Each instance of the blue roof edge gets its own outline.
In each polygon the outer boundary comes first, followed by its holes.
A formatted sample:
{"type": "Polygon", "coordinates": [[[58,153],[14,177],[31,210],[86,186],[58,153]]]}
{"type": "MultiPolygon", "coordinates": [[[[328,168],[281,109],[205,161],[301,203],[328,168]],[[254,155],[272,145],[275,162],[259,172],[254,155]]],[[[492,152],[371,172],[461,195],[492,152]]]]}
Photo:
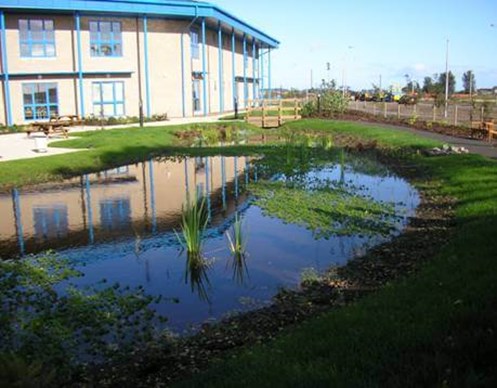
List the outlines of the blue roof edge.
{"type": "Polygon", "coordinates": [[[221,22],[262,42],[269,47],[276,48],[279,46],[280,42],[258,29],[252,26],[222,9],[212,4],[207,2],[163,0],[46,0],[42,1],[38,0],[2,0],[0,6],[0,10],[36,10],[73,12],[78,11],[82,13],[91,13],[136,14],[152,16],[197,17],[214,18],[221,22]]]}

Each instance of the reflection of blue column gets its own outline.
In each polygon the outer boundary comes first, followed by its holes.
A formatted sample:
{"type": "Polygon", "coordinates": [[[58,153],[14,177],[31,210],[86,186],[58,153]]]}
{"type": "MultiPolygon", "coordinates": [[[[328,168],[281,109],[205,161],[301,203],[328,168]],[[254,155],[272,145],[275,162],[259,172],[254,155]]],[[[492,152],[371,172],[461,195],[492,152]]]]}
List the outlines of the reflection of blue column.
{"type": "Polygon", "coordinates": [[[258,172],[257,167],[258,166],[254,165],[254,182],[257,183],[258,179],[258,172]]]}
{"type": "Polygon", "coordinates": [[[226,207],[226,171],[225,158],[223,155],[221,158],[221,165],[222,185],[222,204],[224,210],[226,207]]]}
{"type": "Polygon", "coordinates": [[[235,198],[238,198],[239,189],[238,172],[238,158],[239,157],[235,156],[234,161],[235,183],[235,198]]]}
{"type": "Polygon", "coordinates": [[[156,204],[155,199],[155,189],[154,172],[153,161],[149,159],[149,166],[150,188],[150,196],[152,216],[152,231],[154,234],[157,230],[156,204]]]}
{"type": "Polygon", "coordinates": [[[210,190],[211,190],[210,185],[210,161],[208,157],[206,157],[205,169],[206,181],[206,199],[207,203],[208,217],[210,221],[211,215],[211,209],[210,190]]]}
{"type": "Polygon", "coordinates": [[[250,165],[248,159],[248,157],[245,157],[245,184],[248,185],[249,181],[249,175],[250,165]]]}
{"type": "Polygon", "coordinates": [[[91,204],[91,192],[89,176],[85,174],[85,182],[86,198],[88,215],[88,219],[89,237],[90,244],[94,244],[94,239],[93,218],[93,212],[91,204]]]}
{"type": "Polygon", "coordinates": [[[17,189],[13,189],[12,194],[15,220],[16,230],[18,242],[20,254],[22,257],[25,253],[25,245],[23,232],[23,228],[21,216],[20,197],[19,191],[17,189]]]}
{"type": "Polygon", "coordinates": [[[189,181],[188,166],[188,160],[186,157],[184,161],[184,167],[185,181],[186,197],[188,203],[190,199],[190,197],[189,181]]]}

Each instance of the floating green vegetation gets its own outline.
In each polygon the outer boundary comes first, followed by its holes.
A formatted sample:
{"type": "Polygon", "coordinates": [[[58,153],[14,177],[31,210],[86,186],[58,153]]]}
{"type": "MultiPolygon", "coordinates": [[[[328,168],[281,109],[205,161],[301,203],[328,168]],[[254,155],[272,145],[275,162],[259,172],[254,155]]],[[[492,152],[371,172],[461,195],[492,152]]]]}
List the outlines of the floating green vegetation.
{"type": "Polygon", "coordinates": [[[68,261],[53,254],[48,254],[44,256],[0,262],[0,289],[2,312],[0,323],[0,360],[3,356],[11,361],[0,366],[0,384],[27,378],[32,380],[30,386],[35,382],[44,381],[48,387],[60,384],[72,376],[85,360],[96,362],[111,359],[124,354],[136,346],[142,346],[153,340],[157,332],[158,322],[165,320],[156,314],[149,305],[160,300],[146,295],[142,287],[132,289],[115,284],[110,285],[104,280],[90,287],[75,286],[74,279],[83,276],[68,261]],[[59,289],[61,285],[65,286],[63,294],[59,289]],[[58,373],[52,373],[55,365],[58,373]]]}
{"type": "Polygon", "coordinates": [[[293,185],[289,187],[285,182],[274,182],[263,181],[251,186],[251,191],[256,197],[255,203],[263,209],[264,214],[280,218],[286,222],[304,226],[313,232],[315,238],[329,238],[334,235],[364,235],[368,236],[381,235],[388,235],[393,229],[392,219],[395,215],[393,205],[376,202],[369,198],[359,196],[344,188],[337,188],[322,186],[310,190],[300,185],[293,185]]]}

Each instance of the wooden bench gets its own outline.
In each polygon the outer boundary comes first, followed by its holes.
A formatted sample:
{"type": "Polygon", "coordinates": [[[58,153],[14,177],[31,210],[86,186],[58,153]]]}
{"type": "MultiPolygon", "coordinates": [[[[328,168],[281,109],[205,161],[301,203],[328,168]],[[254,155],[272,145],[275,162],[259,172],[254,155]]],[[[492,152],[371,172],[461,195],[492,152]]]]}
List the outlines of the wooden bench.
{"type": "Polygon", "coordinates": [[[492,119],[491,121],[483,122],[483,128],[487,135],[488,141],[491,142],[493,138],[494,135],[497,135],[497,131],[494,123],[492,119]]]}
{"type": "Polygon", "coordinates": [[[37,122],[31,123],[29,127],[25,131],[29,137],[33,132],[43,132],[47,137],[51,134],[58,133],[62,133],[66,139],[67,138],[70,127],[82,124],[82,120],[76,115],[65,115],[52,118],[45,122],[37,122]]]}
{"type": "Polygon", "coordinates": [[[471,137],[478,139],[488,139],[488,141],[492,141],[492,136],[497,134],[494,123],[492,118],[492,120],[482,121],[471,121],[471,137]]]}

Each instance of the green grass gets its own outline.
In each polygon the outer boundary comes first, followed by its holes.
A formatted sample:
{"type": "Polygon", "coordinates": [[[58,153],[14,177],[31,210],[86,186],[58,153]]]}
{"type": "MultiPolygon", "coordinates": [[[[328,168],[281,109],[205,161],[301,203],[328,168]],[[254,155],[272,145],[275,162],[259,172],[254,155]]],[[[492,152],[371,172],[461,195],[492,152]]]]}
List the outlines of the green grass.
{"type": "MultiPolygon", "coordinates": [[[[438,256],[409,278],[392,283],[379,292],[344,308],[330,312],[286,331],[273,342],[255,346],[217,363],[208,371],[178,385],[181,386],[224,387],[267,387],[271,386],[312,387],[342,387],[496,386],[497,332],[497,168],[496,162],[476,155],[457,155],[445,157],[426,158],[419,156],[414,160],[437,181],[443,182],[441,194],[457,197],[455,236],[438,256]]],[[[392,147],[416,147],[431,143],[413,135],[348,123],[312,121],[302,121],[291,126],[319,130],[329,130],[336,134],[354,135],[392,147]]]]}

